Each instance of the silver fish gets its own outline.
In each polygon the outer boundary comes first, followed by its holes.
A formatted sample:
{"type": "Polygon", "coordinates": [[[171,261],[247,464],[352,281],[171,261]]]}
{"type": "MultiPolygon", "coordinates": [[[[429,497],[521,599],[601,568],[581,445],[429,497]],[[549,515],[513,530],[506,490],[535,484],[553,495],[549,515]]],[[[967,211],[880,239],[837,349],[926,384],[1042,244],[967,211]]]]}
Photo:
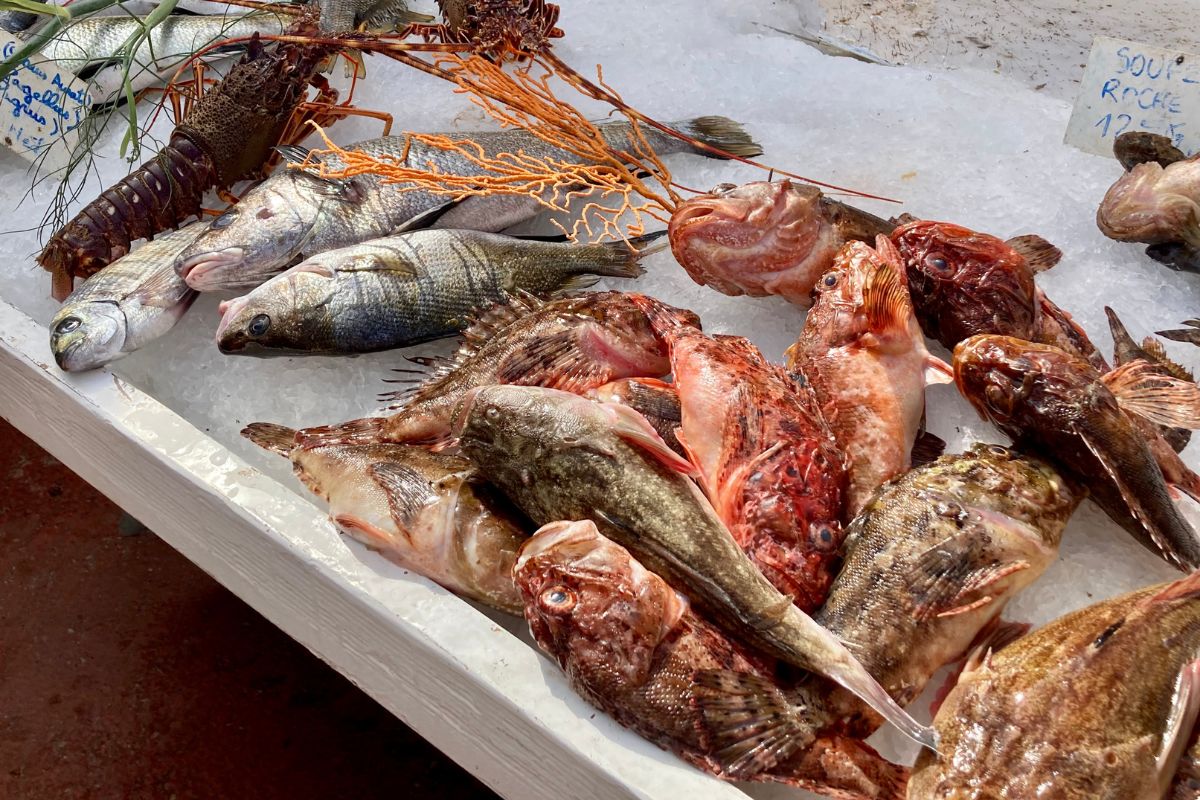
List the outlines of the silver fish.
{"type": "Polygon", "coordinates": [[[206,226],[198,222],[177,231],[165,233],[109,265],[80,285],[66,300],[50,324],[50,345],[60,369],[71,372],[94,369],[136,350],[169,331],[197,297],[173,271],[174,259],[206,226]]]}
{"type": "MultiPolygon", "coordinates": [[[[282,169],[250,191],[238,203],[212,222],[209,230],[179,257],[177,269],[192,287],[201,291],[252,288],[295,262],[300,255],[309,256],[390,235],[422,215],[446,205],[446,198],[426,191],[408,190],[401,184],[384,184],[381,176],[363,175],[348,179],[324,179],[304,170],[282,169]]],[[[495,196],[469,198],[447,210],[432,227],[500,231],[536,215],[542,208],[533,197],[495,196]]],[[[398,157],[407,152],[407,164],[434,167],[446,174],[477,175],[480,169],[462,155],[433,148],[400,135],[363,141],[349,147],[370,155],[398,157]]],[[[550,146],[523,129],[444,134],[453,139],[474,141],[490,156],[505,152],[577,162],[578,156],[550,146]]],[[[694,137],[735,155],[754,156],[762,152],[737,123],[722,117],[702,117],[672,125],[694,137]]],[[[633,149],[629,123],[609,123],[598,126],[614,150],[633,149]]],[[[691,151],[688,144],[654,131],[642,131],[648,142],[661,155],[691,151]]],[[[284,149],[294,161],[305,156],[299,147],[284,149]]],[[[335,169],[340,162],[334,159],[328,164],[335,169]]]]}
{"type": "MultiPolygon", "coordinates": [[[[215,336],[221,351],[261,354],[264,349],[322,353],[356,353],[406,346],[453,334],[470,323],[472,311],[504,300],[516,290],[540,295],[592,285],[599,275],[632,278],[642,273],[637,261],[649,250],[638,251],[622,241],[593,245],[576,245],[525,239],[475,231],[421,230],[322,253],[271,279],[243,297],[222,304],[223,318],[215,336]]],[[[631,241],[635,248],[663,235],[651,234],[631,241]]]]}

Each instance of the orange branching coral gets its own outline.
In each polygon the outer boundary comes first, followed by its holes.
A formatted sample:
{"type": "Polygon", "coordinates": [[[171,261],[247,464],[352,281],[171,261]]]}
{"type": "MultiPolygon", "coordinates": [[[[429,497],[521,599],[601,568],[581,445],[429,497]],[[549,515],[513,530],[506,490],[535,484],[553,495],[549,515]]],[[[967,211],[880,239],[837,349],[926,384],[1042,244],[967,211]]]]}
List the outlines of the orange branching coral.
{"type": "Polygon", "coordinates": [[[505,127],[520,127],[546,143],[575,157],[536,156],[525,152],[487,153],[476,141],[426,134],[407,133],[409,146],[399,157],[376,157],[338,147],[322,134],[326,149],[314,152],[300,168],[312,168],[324,176],[344,178],[367,173],[381,175],[387,183],[402,184],[408,189],[422,189],[457,198],[491,194],[532,196],[548,209],[567,213],[577,199],[588,198],[571,230],[559,226],[572,240],[586,236],[589,241],[616,235],[625,238],[643,234],[647,217],[665,222],[681,198],[672,187],[670,173],[650,145],[638,121],[631,120],[630,148],[617,150],[606,141],[599,127],[568,103],[556,97],[550,83],[556,75],[536,59],[530,65],[510,72],[485,58],[449,56],[438,61],[438,67],[453,76],[459,90],[505,127]],[[442,172],[432,160],[413,164],[412,144],[457,154],[479,169],[475,175],[458,175],[442,172]],[[332,167],[321,156],[337,156],[332,167]]]}

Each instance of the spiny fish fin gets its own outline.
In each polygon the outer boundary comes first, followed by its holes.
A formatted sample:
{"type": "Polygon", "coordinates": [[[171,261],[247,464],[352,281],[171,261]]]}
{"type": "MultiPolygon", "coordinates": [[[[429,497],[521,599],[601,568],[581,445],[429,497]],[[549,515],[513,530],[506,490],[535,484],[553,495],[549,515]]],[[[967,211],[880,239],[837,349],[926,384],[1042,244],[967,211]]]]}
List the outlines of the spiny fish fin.
{"type": "Polygon", "coordinates": [[[773,767],[793,753],[813,741],[816,725],[808,718],[809,709],[784,693],[771,681],[753,673],[724,670],[701,670],[693,675],[691,702],[698,714],[697,726],[703,750],[716,761],[726,778],[747,779],[773,767]]]}
{"type": "Polygon", "coordinates": [[[923,431],[918,434],[912,448],[910,459],[912,466],[922,466],[934,462],[943,455],[947,443],[939,437],[927,431],[923,431]]]}
{"type": "Polygon", "coordinates": [[[907,334],[913,314],[912,304],[907,289],[901,280],[899,272],[890,264],[885,263],[878,266],[867,282],[863,290],[863,307],[867,316],[869,329],[877,335],[885,336],[907,334]]]}
{"type": "Polygon", "coordinates": [[[525,346],[512,352],[496,368],[496,383],[547,387],[575,393],[579,393],[607,381],[607,368],[590,358],[580,346],[579,335],[590,335],[578,328],[547,334],[527,342],[525,346]]]}
{"type": "Polygon", "coordinates": [[[311,149],[298,145],[291,144],[277,146],[273,149],[279,154],[286,164],[292,164],[299,165],[305,162],[311,153],[311,149]]]}
{"type": "Polygon", "coordinates": [[[417,230],[425,229],[431,226],[451,209],[462,203],[464,198],[457,198],[448,200],[418,214],[399,224],[389,232],[389,236],[402,234],[417,230]]]}
{"type": "Polygon", "coordinates": [[[341,531],[370,549],[378,551],[385,551],[391,548],[394,544],[392,536],[358,516],[351,514],[339,514],[331,517],[341,531]]]}
{"type": "Polygon", "coordinates": [[[1184,665],[1178,676],[1170,711],[1163,732],[1159,751],[1156,758],[1156,770],[1160,795],[1165,797],[1175,777],[1180,761],[1191,740],[1191,735],[1200,716],[1200,658],[1184,665]]]}
{"type": "Polygon", "coordinates": [[[386,494],[393,519],[401,531],[407,530],[417,518],[423,509],[437,501],[438,495],[425,477],[409,466],[395,463],[382,462],[371,464],[367,469],[367,474],[386,494]]]}
{"type": "Polygon", "coordinates": [[[1140,358],[1129,362],[1102,376],[1101,380],[1116,398],[1121,408],[1128,413],[1140,416],[1152,422],[1166,426],[1200,429],[1200,388],[1197,384],[1162,374],[1154,364],[1140,358]]]}
{"type": "Polygon", "coordinates": [[[256,422],[248,425],[240,431],[241,435],[262,448],[286,457],[290,455],[296,445],[297,430],[273,423],[256,422]]]}
{"type": "Polygon", "coordinates": [[[1105,305],[1104,310],[1108,319],[1110,331],[1114,344],[1114,362],[1118,365],[1122,365],[1139,357],[1138,347],[1113,308],[1105,305]]]}
{"type": "Polygon", "coordinates": [[[135,301],[144,307],[165,308],[175,307],[185,300],[189,302],[198,295],[177,275],[172,265],[164,269],[159,269],[155,274],[144,281],[125,297],[129,300],[135,301]]]}
{"type": "Polygon", "coordinates": [[[546,302],[528,292],[518,291],[508,296],[505,302],[494,304],[476,313],[473,320],[466,326],[462,333],[465,342],[477,344],[488,342],[501,331],[515,322],[540,310],[545,306],[546,302]]]}
{"type": "Polygon", "coordinates": [[[1020,254],[1035,274],[1045,271],[1053,267],[1061,261],[1063,254],[1061,250],[1040,236],[1033,234],[1028,234],[1010,238],[1006,241],[1007,245],[1020,254]]]}
{"type": "Polygon", "coordinates": [[[924,377],[926,385],[949,384],[954,382],[954,377],[953,368],[941,359],[929,354],[927,356],[924,377]]]}
{"type": "Polygon", "coordinates": [[[1158,592],[1150,596],[1143,601],[1147,605],[1180,600],[1200,598],[1200,569],[1186,576],[1165,586],[1158,592]]]}
{"type": "Polygon", "coordinates": [[[1152,336],[1148,336],[1143,339],[1142,348],[1154,361],[1157,365],[1161,367],[1173,376],[1182,380],[1193,381],[1194,377],[1192,372],[1170,358],[1162,342],[1152,336]]]}
{"type": "Polygon", "coordinates": [[[1004,577],[1030,567],[1028,562],[1020,561],[977,566],[973,564],[977,539],[970,533],[975,523],[968,521],[965,528],[958,534],[950,536],[927,549],[911,568],[907,583],[913,598],[913,617],[918,621],[954,616],[983,607],[994,601],[994,597],[981,593],[1004,577]]]}
{"type": "Polygon", "coordinates": [[[643,415],[634,409],[624,405],[612,403],[600,403],[600,405],[611,418],[613,432],[622,439],[646,451],[665,466],[674,471],[693,477],[698,475],[699,471],[693,463],[672,450],[643,415]]]}
{"type": "Polygon", "coordinates": [[[1188,328],[1163,331],[1157,331],[1156,334],[1171,340],[1196,345],[1200,345],[1200,320],[1193,319],[1185,320],[1182,324],[1190,327],[1188,328]]]}
{"type": "Polygon", "coordinates": [[[373,443],[379,441],[385,419],[377,417],[369,417],[329,426],[321,426],[302,429],[296,434],[296,444],[303,449],[309,450],[324,446],[373,443]]]}

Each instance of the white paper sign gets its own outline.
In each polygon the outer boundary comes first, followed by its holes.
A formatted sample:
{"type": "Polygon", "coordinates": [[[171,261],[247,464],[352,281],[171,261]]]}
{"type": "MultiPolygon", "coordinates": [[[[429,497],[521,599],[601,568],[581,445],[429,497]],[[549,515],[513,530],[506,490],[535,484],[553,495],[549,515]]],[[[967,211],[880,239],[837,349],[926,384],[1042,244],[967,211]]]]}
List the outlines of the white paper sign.
{"type": "MultiPolygon", "coordinates": [[[[59,72],[52,61],[27,59],[0,82],[0,143],[32,162],[49,151],[52,158],[68,155],[78,138],[77,129],[93,104],[86,85],[69,72],[59,72]]],[[[17,52],[23,44],[10,34],[0,31],[0,52],[5,60],[17,52]]]]}
{"type": "Polygon", "coordinates": [[[1200,55],[1159,49],[1153,46],[1107,37],[1097,37],[1094,41],[1064,141],[1087,152],[1111,156],[1113,140],[1123,132],[1146,131],[1165,135],[1188,156],[1200,151],[1200,55]]]}

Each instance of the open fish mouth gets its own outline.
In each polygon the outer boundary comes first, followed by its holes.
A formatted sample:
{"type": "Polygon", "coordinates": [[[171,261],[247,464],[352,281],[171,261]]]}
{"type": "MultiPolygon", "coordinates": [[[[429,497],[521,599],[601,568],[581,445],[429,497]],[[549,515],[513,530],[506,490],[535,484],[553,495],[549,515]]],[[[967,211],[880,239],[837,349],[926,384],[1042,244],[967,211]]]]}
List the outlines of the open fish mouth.
{"type": "Polygon", "coordinates": [[[59,347],[57,342],[52,346],[52,350],[55,361],[59,368],[68,372],[72,371],[73,366],[78,366],[72,364],[71,354],[79,349],[84,342],[84,338],[74,338],[63,347],[59,347]]]}
{"type": "Polygon", "coordinates": [[[197,291],[211,291],[229,288],[240,288],[242,284],[237,282],[231,282],[219,274],[213,275],[220,270],[242,266],[245,262],[245,253],[242,247],[230,247],[221,250],[197,254],[180,261],[176,268],[178,275],[185,280],[189,287],[197,291]]]}

